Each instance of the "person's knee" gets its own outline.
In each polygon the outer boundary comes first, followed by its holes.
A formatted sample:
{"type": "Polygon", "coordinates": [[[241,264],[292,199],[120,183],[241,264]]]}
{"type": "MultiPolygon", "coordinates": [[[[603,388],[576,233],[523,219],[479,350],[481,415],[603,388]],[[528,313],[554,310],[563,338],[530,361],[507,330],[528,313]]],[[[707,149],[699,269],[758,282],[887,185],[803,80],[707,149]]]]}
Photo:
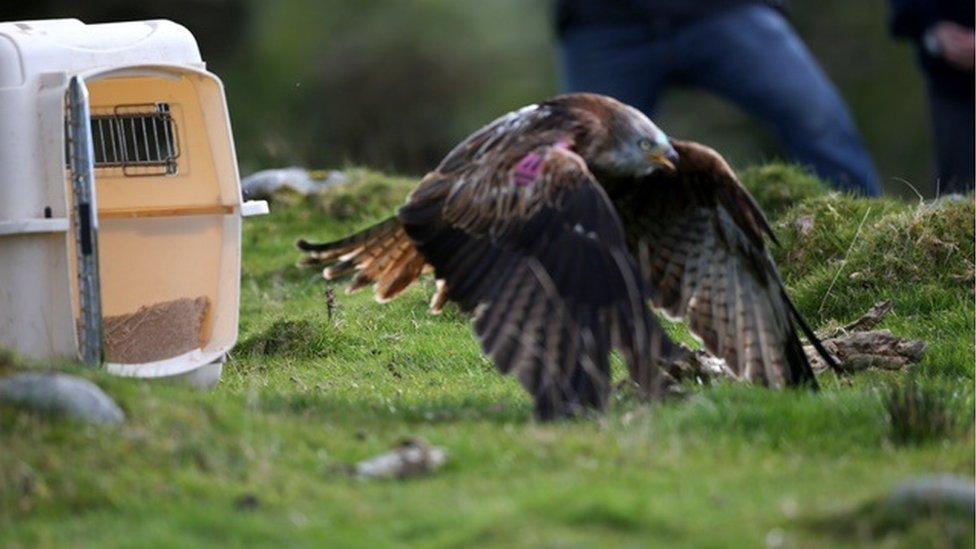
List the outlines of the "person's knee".
{"type": "Polygon", "coordinates": [[[782,138],[791,156],[802,163],[810,165],[818,175],[829,181],[837,188],[870,196],[880,196],[880,186],[869,154],[864,146],[853,120],[842,103],[828,98],[821,98],[799,103],[791,112],[781,114],[782,119],[777,123],[782,138]]]}
{"type": "Polygon", "coordinates": [[[838,94],[829,86],[818,90],[809,88],[786,93],[778,108],[773,112],[774,122],[787,141],[837,140],[859,142],[859,135],[855,123],[838,94]]]}

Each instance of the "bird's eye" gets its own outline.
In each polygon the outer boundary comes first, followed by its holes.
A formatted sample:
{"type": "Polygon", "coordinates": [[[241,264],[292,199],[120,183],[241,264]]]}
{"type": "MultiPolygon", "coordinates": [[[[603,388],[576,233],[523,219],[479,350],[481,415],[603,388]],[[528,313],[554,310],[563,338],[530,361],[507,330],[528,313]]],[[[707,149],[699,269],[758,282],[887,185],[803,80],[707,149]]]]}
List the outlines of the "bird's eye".
{"type": "Polygon", "coordinates": [[[641,149],[645,151],[652,151],[654,144],[648,139],[644,138],[639,140],[638,144],[641,149]]]}

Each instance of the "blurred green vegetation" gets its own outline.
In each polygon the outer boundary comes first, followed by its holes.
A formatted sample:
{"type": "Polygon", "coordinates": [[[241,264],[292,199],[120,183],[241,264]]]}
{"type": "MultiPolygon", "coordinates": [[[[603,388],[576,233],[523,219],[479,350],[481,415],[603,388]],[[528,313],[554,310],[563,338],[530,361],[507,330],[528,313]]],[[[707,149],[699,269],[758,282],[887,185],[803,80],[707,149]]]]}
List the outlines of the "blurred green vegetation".
{"type": "MultiPolygon", "coordinates": [[[[558,92],[549,0],[420,0],[408,2],[393,0],[146,0],[136,3],[119,0],[88,0],[82,5],[70,0],[37,0],[0,6],[0,20],[48,17],[78,17],[89,22],[160,17],[174,19],[194,31],[209,67],[225,80],[243,172],[287,165],[322,167],[361,165],[415,175],[430,169],[458,140],[500,114],[558,92]]],[[[889,193],[906,197],[915,195],[909,184],[928,196],[933,194],[931,143],[922,79],[909,46],[895,41],[887,34],[885,0],[790,2],[793,22],[845,95],[873,154],[889,193]]],[[[671,134],[710,143],[738,166],[776,159],[780,155],[773,136],[726,102],[693,90],[674,90],[665,100],[657,120],[671,134]]]]}

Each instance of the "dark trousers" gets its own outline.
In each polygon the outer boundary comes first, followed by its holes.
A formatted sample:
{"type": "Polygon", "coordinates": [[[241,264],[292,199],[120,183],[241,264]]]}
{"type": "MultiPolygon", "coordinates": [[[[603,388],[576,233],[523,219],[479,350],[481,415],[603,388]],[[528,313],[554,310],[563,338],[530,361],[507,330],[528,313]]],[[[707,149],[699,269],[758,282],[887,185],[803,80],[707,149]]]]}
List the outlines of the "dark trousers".
{"type": "Polygon", "coordinates": [[[933,128],[937,169],[936,189],[938,195],[968,192],[974,190],[974,171],[976,171],[976,110],[973,96],[967,98],[942,92],[930,84],[928,92],[933,128]]]}
{"type": "Polygon", "coordinates": [[[651,115],[664,88],[671,84],[684,84],[706,89],[732,101],[749,113],[772,126],[793,161],[806,165],[838,189],[874,196],[881,194],[877,173],[841,96],[782,14],[766,5],[756,4],[735,9],[685,25],[667,34],[655,34],[641,20],[574,24],[565,29],[560,39],[560,50],[565,86],[570,91],[589,91],[613,96],[651,115]]]}

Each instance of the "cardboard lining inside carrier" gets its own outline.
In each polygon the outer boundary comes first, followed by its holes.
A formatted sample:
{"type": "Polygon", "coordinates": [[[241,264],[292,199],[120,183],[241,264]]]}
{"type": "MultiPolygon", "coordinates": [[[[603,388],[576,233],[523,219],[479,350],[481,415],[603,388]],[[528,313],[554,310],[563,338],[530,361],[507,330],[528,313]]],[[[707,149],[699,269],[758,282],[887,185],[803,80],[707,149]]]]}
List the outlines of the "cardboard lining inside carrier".
{"type": "Polygon", "coordinates": [[[104,351],[106,361],[122,364],[145,363],[168,359],[203,347],[203,324],[210,305],[207,297],[202,296],[193,299],[186,298],[140,307],[135,313],[104,317],[104,351]]]}

